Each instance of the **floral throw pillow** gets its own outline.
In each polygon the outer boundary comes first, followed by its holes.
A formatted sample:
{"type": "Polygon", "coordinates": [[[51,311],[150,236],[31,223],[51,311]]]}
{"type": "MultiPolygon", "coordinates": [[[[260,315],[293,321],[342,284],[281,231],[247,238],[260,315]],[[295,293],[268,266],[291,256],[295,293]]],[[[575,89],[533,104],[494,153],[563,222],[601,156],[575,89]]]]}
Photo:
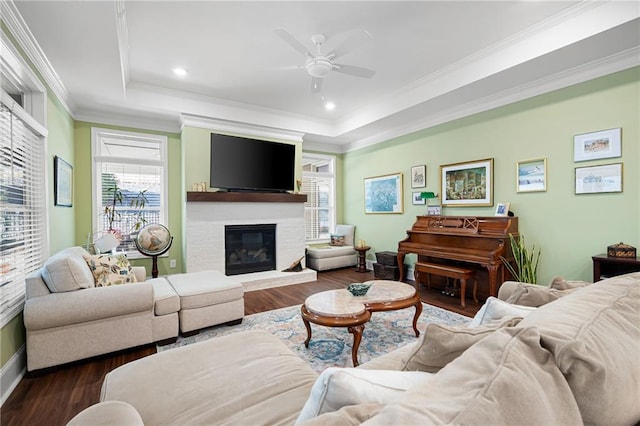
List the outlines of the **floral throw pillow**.
{"type": "Polygon", "coordinates": [[[116,256],[105,254],[99,255],[83,255],[94,277],[96,287],[116,285],[137,282],[134,272],[127,258],[123,255],[116,256]]]}

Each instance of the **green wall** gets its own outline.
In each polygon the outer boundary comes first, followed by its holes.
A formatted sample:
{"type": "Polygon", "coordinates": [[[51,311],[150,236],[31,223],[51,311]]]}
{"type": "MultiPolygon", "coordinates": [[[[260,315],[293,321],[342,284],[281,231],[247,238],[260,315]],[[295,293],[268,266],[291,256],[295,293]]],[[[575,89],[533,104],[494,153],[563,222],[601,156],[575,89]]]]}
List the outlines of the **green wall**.
{"type": "MultiPolygon", "coordinates": [[[[54,184],[53,169],[54,156],[59,156],[71,164],[75,165],[73,146],[73,120],[71,116],[51,91],[47,87],[46,118],[46,125],[48,132],[46,143],[45,158],[46,181],[47,185],[46,199],[49,216],[49,225],[48,246],[49,252],[53,253],[63,248],[73,245],[75,240],[74,223],[77,204],[75,193],[73,207],[59,207],[54,205],[53,182],[54,184]]],[[[0,330],[0,368],[4,367],[5,363],[25,344],[25,332],[21,313],[15,317],[0,330]]],[[[1,22],[0,28],[8,37],[26,62],[45,86],[44,79],[30,61],[8,30],[5,24],[1,22]]]]}
{"type": "MultiPolygon", "coordinates": [[[[91,128],[94,127],[155,134],[166,136],[168,141],[168,209],[169,221],[166,225],[174,238],[174,243],[166,256],[158,257],[158,270],[160,275],[166,275],[172,273],[179,273],[183,271],[182,238],[182,182],[181,143],[179,134],[153,131],[142,129],[106,125],[98,123],[91,123],[76,121],[74,128],[74,151],[77,165],[74,169],[74,183],[76,187],[76,199],[83,200],[78,203],[75,224],[76,239],[74,245],[81,245],[86,243],[87,235],[92,229],[92,191],[91,128]],[[177,259],[176,268],[169,268],[169,259],[177,259]]],[[[132,259],[131,264],[139,266],[146,266],[147,274],[151,275],[152,262],[150,258],[132,259]]]]}
{"type": "MultiPolygon", "coordinates": [[[[367,256],[373,260],[375,251],[396,250],[398,242],[404,238],[418,215],[425,214],[426,207],[411,205],[410,168],[415,165],[427,164],[427,190],[440,194],[439,165],[494,158],[494,203],[509,202],[519,221],[519,231],[526,236],[527,245],[542,246],[539,281],[547,284],[556,274],[571,279],[592,280],[591,256],[605,251],[607,246],[621,241],[638,247],[640,242],[639,134],[640,110],[640,68],[635,68],[418,132],[344,155],[344,220],[357,226],[358,239],[364,239],[372,247],[367,256]],[[404,173],[404,214],[364,214],[363,178],[399,172],[404,173]],[[622,157],[577,163],[573,162],[573,135],[618,127],[622,128],[622,157]],[[623,193],[576,195],[574,191],[574,168],[579,167],[623,162],[623,193]],[[517,193],[515,184],[516,162],[546,156],[548,164],[548,184],[546,192],[517,193]]],[[[495,207],[448,207],[442,209],[445,215],[493,216],[495,207]]]]}
{"type": "MultiPolygon", "coordinates": [[[[203,128],[188,126],[184,126],[182,133],[182,151],[185,165],[184,170],[184,191],[192,191],[192,184],[200,182],[206,182],[207,189],[209,188],[210,174],[210,136],[211,132],[232,135],[230,136],[253,137],[241,134],[218,131],[203,128]]],[[[256,138],[271,141],[289,143],[296,145],[295,164],[295,180],[301,179],[301,169],[302,147],[301,142],[295,142],[281,139],[264,137],[256,138]]]]}

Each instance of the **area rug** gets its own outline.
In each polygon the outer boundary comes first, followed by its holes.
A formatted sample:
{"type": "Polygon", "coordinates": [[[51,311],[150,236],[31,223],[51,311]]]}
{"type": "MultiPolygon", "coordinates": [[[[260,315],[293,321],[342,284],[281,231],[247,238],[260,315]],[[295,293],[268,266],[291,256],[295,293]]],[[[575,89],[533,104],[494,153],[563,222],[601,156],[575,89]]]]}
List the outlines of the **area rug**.
{"type": "MultiPolygon", "coordinates": [[[[307,349],[304,345],[307,335],[300,313],[300,305],[245,316],[241,325],[233,326],[216,326],[202,329],[199,334],[187,337],[180,336],[174,344],[157,347],[159,352],[229,334],[249,330],[265,330],[282,339],[293,352],[311,365],[318,373],[331,366],[352,367],[351,352],[353,337],[345,328],[333,328],[311,324],[312,338],[307,349]]],[[[373,313],[370,321],[366,323],[361,343],[358,352],[358,359],[361,364],[417,340],[413,331],[412,324],[415,308],[411,307],[402,310],[373,313]]],[[[470,318],[433,306],[423,303],[423,311],[418,321],[418,328],[422,333],[428,323],[437,323],[453,325],[463,325],[469,322],[470,318]]]]}

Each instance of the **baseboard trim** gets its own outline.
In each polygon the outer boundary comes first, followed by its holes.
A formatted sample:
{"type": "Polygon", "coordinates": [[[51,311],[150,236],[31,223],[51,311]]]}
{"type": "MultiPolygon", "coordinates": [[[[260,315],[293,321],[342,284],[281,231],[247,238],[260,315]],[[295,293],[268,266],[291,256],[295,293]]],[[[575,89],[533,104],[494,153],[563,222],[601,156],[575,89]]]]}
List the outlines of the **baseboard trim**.
{"type": "Polygon", "coordinates": [[[0,371],[0,382],[1,404],[2,406],[19,383],[26,373],[26,358],[25,345],[22,345],[21,347],[2,368],[0,371]]]}

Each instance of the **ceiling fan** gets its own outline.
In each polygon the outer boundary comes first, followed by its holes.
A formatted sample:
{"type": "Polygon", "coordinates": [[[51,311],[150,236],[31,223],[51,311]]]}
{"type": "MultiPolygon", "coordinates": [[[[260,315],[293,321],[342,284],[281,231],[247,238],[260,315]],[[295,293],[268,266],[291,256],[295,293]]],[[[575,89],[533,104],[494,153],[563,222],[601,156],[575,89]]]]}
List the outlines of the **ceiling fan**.
{"type": "Polygon", "coordinates": [[[358,77],[370,78],[375,74],[374,70],[369,69],[357,66],[335,63],[334,60],[343,56],[365,42],[372,40],[372,36],[367,31],[361,30],[355,33],[348,38],[341,44],[328,53],[323,53],[321,48],[326,39],[325,35],[319,34],[315,34],[311,36],[311,40],[316,48],[316,54],[312,53],[309,49],[286,30],[282,28],[274,30],[279,37],[297,51],[301,53],[306,57],[306,61],[304,65],[296,66],[296,68],[304,68],[311,77],[311,91],[315,93],[321,90],[323,79],[332,71],[334,71],[358,77]]]}

